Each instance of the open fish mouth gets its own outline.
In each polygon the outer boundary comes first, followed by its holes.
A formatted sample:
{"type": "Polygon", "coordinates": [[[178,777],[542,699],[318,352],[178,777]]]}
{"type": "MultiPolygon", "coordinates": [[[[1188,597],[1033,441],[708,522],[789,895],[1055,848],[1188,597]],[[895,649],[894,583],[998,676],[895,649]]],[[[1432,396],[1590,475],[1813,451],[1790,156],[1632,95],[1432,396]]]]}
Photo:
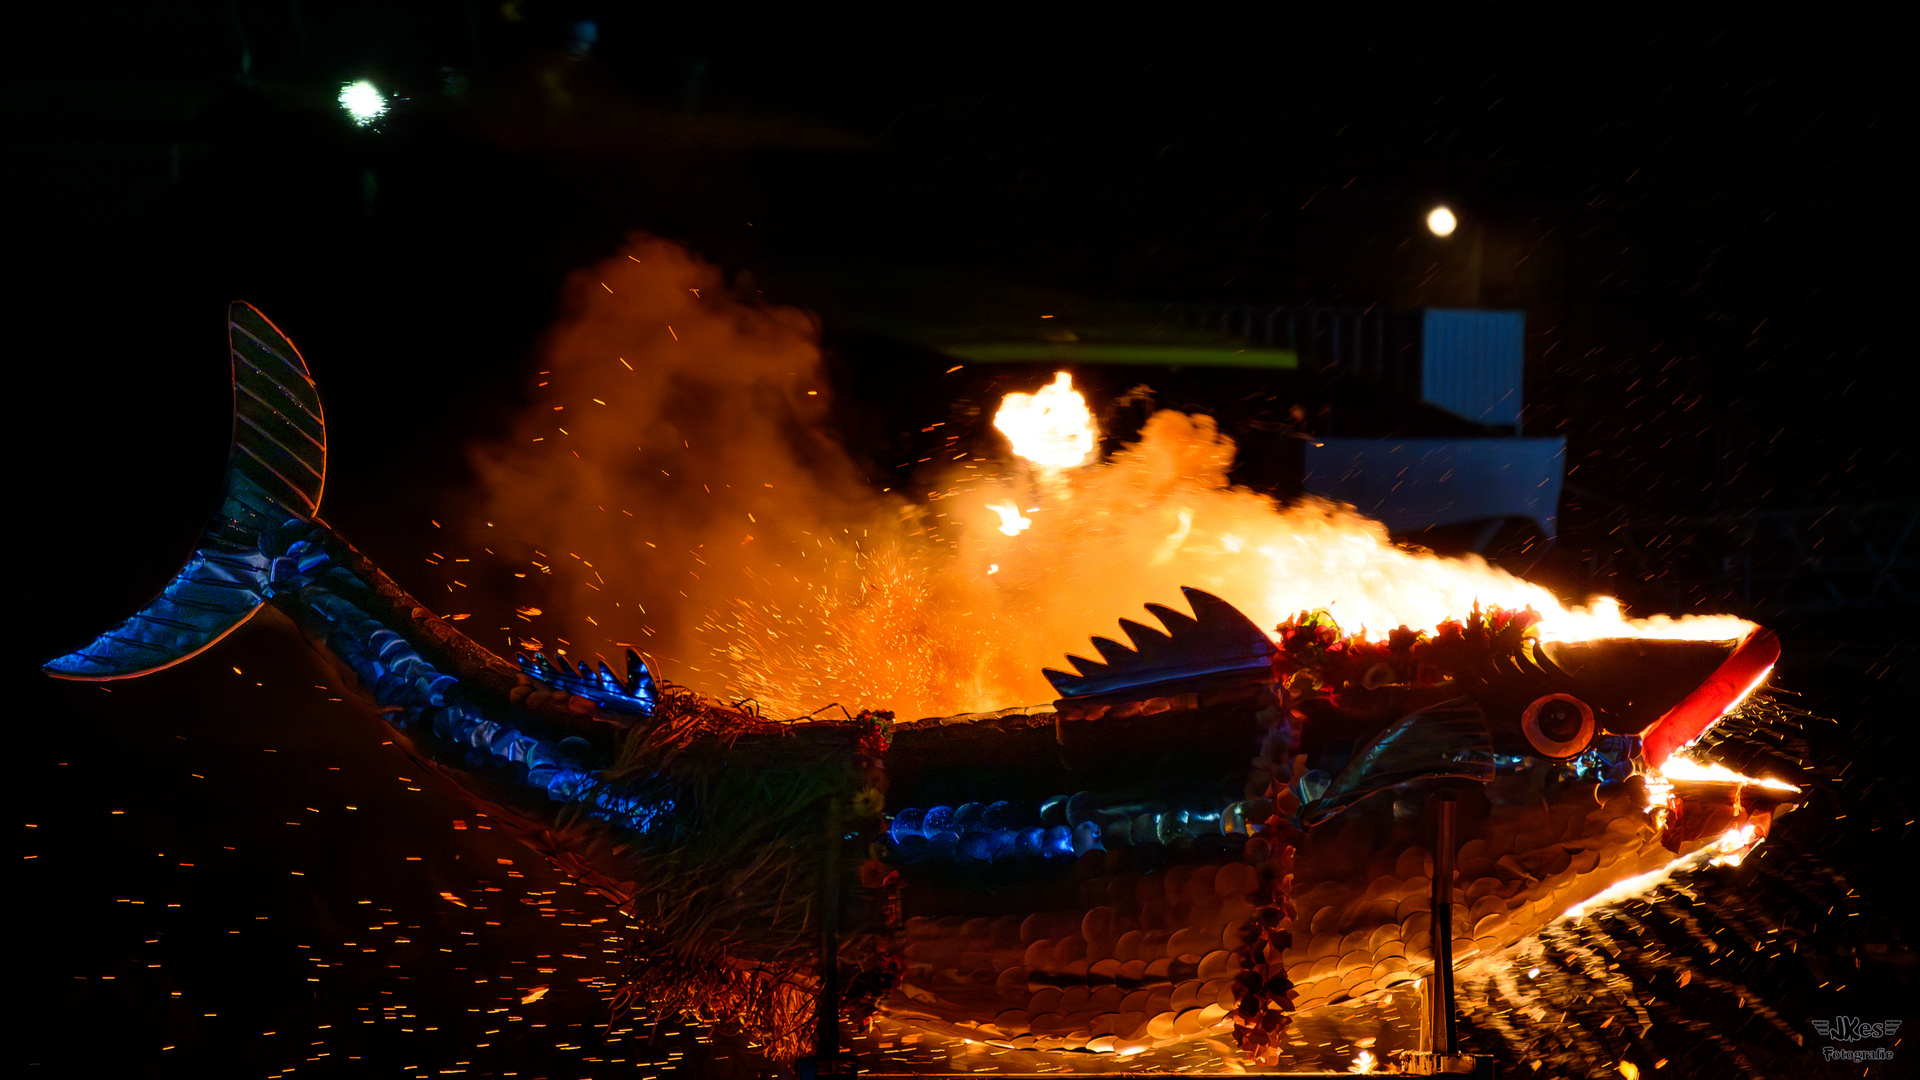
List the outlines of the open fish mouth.
{"type": "Polygon", "coordinates": [[[1766,682],[1780,653],[1778,639],[1771,631],[1756,629],[1703,684],[1666,714],[1643,739],[1643,752],[1657,767],[1660,781],[1649,786],[1650,797],[1666,796],[1664,805],[1656,807],[1664,847],[1673,852],[1704,841],[1712,847],[1711,862],[1735,865],[1769,833],[1775,818],[1801,803],[1800,788],[1779,779],[1745,776],[1721,764],[1701,760],[1685,751],[1688,745],[1713,729],[1766,682]]]}
{"type": "Polygon", "coordinates": [[[1584,683],[1604,734],[1639,736],[1642,757],[1650,769],[1660,769],[1677,750],[1697,740],[1765,683],[1780,655],[1779,637],[1766,628],[1755,628],[1730,648],[1727,642],[1613,638],[1572,642],[1544,642],[1541,651],[1551,663],[1584,683]]]}
{"type": "Polygon", "coordinates": [[[1589,676],[1599,685],[1632,687],[1637,699],[1613,702],[1617,726],[1629,728],[1657,708],[1660,713],[1639,732],[1640,754],[1647,772],[1648,809],[1658,825],[1663,846],[1676,854],[1709,848],[1711,862],[1734,865],[1768,834],[1775,818],[1801,802],[1800,789],[1782,780],[1749,776],[1690,752],[1690,748],[1765,685],[1781,653],[1777,634],[1758,627],[1726,652],[1724,643],[1655,641],[1603,641],[1547,646],[1556,663],[1589,676]],[[1636,674],[1633,680],[1604,677],[1629,670],[1636,674]],[[1712,664],[1716,651],[1724,658],[1712,664]],[[1675,698],[1680,687],[1692,686],[1675,698]]]}
{"type": "Polygon", "coordinates": [[[1643,753],[1652,767],[1663,768],[1676,751],[1699,738],[1735,709],[1766,682],[1779,658],[1780,646],[1777,635],[1765,628],[1755,628],[1708,678],[1662,716],[1642,737],[1643,753]]]}

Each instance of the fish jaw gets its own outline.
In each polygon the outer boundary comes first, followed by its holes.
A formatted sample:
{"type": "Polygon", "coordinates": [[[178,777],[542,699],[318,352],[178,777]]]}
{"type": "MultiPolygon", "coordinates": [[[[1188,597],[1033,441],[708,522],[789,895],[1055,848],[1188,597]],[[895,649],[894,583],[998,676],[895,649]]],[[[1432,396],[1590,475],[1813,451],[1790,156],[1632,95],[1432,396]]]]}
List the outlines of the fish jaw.
{"type": "Polygon", "coordinates": [[[1663,847],[1678,855],[1709,846],[1713,848],[1712,862],[1738,864],[1745,854],[1767,837],[1776,818],[1797,806],[1802,799],[1798,789],[1744,781],[1672,780],[1666,802],[1657,811],[1663,847]]]}
{"type": "MultiPolygon", "coordinates": [[[[1671,873],[1709,863],[1736,864],[1801,797],[1791,785],[1742,777],[1690,780],[1640,774],[1618,783],[1527,784],[1525,774],[1461,793],[1463,819],[1452,910],[1453,964],[1492,961],[1560,919],[1646,891],[1671,873]]],[[[1297,857],[1295,945],[1286,958],[1299,1012],[1386,992],[1432,971],[1430,822],[1404,800],[1397,828],[1387,823],[1384,803],[1312,830],[1297,857]],[[1354,852],[1372,846],[1373,854],[1360,866],[1354,852]]]]}

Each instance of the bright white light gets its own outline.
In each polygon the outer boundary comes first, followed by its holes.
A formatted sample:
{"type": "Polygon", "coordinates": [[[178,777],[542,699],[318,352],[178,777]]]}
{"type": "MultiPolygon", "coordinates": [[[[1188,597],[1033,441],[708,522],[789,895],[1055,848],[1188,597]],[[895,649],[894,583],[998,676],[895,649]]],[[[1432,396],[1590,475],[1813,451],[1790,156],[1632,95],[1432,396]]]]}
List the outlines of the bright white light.
{"type": "Polygon", "coordinates": [[[999,530],[1007,536],[1015,536],[1026,530],[1031,524],[1031,520],[1021,514],[1014,503],[989,504],[988,509],[994,512],[999,518],[999,530]]]}
{"type": "Polygon", "coordinates": [[[1057,470],[1081,465],[1095,454],[1098,428],[1083,396],[1075,391],[1069,373],[1062,371],[1057,373],[1055,381],[1034,394],[1008,393],[994,417],[994,426],[1009,438],[1015,453],[1045,470],[1057,470]]]}
{"type": "Polygon", "coordinates": [[[370,81],[361,80],[343,85],[338,96],[338,102],[358,126],[367,126],[386,112],[388,107],[387,100],[370,81]]]}
{"type": "Polygon", "coordinates": [[[1427,226],[1434,235],[1441,237],[1446,237],[1450,235],[1456,230],[1458,222],[1453,212],[1445,206],[1439,206],[1431,210],[1426,219],[1427,226]]]}
{"type": "MultiPolygon", "coordinates": [[[[1694,761],[1685,756],[1684,752],[1677,752],[1668,758],[1656,771],[1664,781],[1683,780],[1750,785],[1797,793],[1800,789],[1793,784],[1776,779],[1752,777],[1740,774],[1718,763],[1694,761]]],[[[1650,775],[1649,780],[1650,789],[1654,786],[1650,775]]]]}

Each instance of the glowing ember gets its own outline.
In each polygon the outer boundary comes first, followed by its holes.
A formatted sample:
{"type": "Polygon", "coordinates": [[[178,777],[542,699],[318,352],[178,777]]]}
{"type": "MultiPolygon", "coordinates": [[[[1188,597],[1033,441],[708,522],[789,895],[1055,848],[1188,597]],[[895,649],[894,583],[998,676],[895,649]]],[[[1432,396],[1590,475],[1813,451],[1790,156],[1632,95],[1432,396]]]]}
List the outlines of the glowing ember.
{"type": "Polygon", "coordinates": [[[1007,536],[1016,536],[1031,526],[1031,520],[1020,513],[1016,503],[998,503],[987,506],[1000,518],[999,530],[1007,536]]]}
{"type": "Polygon", "coordinates": [[[1376,1066],[1376,1058],[1369,1050],[1361,1050],[1355,1057],[1348,1071],[1354,1074],[1373,1074],[1376,1066]]]}
{"type": "Polygon", "coordinates": [[[1084,464],[1094,452],[1097,428],[1084,399],[1073,387],[1069,373],[1058,372],[1055,381],[1034,394],[1009,393],[994,418],[994,426],[1008,437],[1017,455],[1045,469],[1067,469],[1084,464]]]}

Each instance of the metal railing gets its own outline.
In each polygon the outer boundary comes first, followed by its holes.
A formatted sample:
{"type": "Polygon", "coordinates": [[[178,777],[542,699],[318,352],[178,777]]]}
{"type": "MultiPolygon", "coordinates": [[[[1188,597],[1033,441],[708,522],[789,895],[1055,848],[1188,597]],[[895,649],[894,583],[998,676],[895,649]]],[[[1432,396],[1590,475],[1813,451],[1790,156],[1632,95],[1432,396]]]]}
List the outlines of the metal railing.
{"type": "Polygon", "coordinates": [[[1174,325],[1204,329],[1242,339],[1257,346],[1294,350],[1304,371],[1358,376],[1386,386],[1417,392],[1419,387],[1419,357],[1416,341],[1397,326],[1396,313],[1382,307],[1352,308],[1262,304],[1242,305],[1167,303],[1155,309],[1161,317],[1174,325]]]}

